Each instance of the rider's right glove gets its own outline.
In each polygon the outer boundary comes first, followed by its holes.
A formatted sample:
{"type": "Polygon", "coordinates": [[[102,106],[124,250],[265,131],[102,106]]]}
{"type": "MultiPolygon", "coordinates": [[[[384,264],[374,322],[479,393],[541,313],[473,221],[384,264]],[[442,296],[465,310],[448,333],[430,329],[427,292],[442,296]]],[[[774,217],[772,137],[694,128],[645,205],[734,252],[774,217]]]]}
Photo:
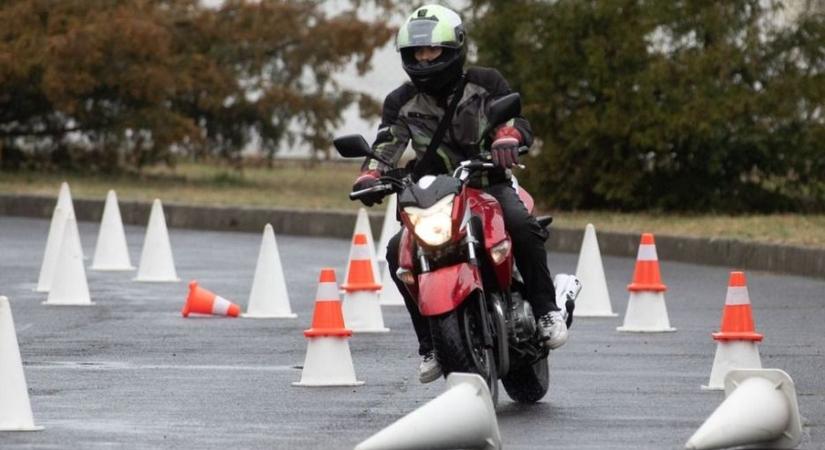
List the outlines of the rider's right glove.
{"type": "MultiPolygon", "coordinates": [[[[361,174],[355,181],[352,188],[352,192],[354,192],[370,188],[381,184],[379,180],[380,174],[377,170],[368,170],[361,173],[361,174]]],[[[381,192],[377,192],[375,193],[369,194],[359,197],[359,199],[365,206],[369,207],[381,203],[385,193],[381,192]]]]}
{"type": "Polygon", "coordinates": [[[504,125],[498,128],[495,133],[494,140],[491,147],[491,155],[493,163],[497,166],[508,169],[518,164],[518,151],[519,145],[522,140],[521,134],[516,128],[504,125]]]}

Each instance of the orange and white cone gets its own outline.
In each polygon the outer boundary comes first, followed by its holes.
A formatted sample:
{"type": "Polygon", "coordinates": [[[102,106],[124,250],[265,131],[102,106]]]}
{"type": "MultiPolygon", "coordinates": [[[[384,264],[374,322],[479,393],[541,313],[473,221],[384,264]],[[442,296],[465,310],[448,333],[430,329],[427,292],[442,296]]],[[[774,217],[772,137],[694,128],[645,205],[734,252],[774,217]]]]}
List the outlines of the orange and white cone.
{"type": "Polygon", "coordinates": [[[311,328],[303,332],[308,341],[307,351],[300,381],[291,384],[298,386],[318,387],[323,386],[354,386],[364,384],[356,378],[348,343],[353,331],[345,327],[334,269],[324,268],[320,274],[311,328]]]}
{"type": "Polygon", "coordinates": [[[632,283],[628,287],[630,294],[623,325],[616,330],[623,332],[670,332],[677,330],[670,326],[664,295],[667,286],[662,282],[655,243],[653,234],[644,233],[641,237],[632,283]]]}
{"type": "Polygon", "coordinates": [[[10,304],[6,297],[0,295],[0,387],[0,431],[34,431],[41,430],[44,428],[34,424],[30,401],[17,340],[10,304]]]}
{"type": "Polygon", "coordinates": [[[380,285],[376,281],[370,254],[371,247],[366,236],[360,233],[355,235],[351,248],[348,275],[346,282],[342,287],[344,291],[343,312],[346,326],[355,332],[389,332],[388,328],[384,327],[383,318],[379,298],[380,285]]]}
{"type": "Polygon", "coordinates": [[[189,293],[185,304],[181,311],[182,317],[187,317],[192,313],[208,315],[220,315],[232,317],[238,317],[240,313],[240,307],[236,304],[205,289],[200,287],[196,281],[192,280],[189,284],[189,293]]]}
{"type": "MultiPolygon", "coordinates": [[[[379,274],[378,260],[370,222],[368,214],[365,208],[361,207],[358,212],[355,226],[353,234],[353,240],[359,234],[363,234],[367,239],[369,251],[369,256],[374,274],[379,274]]],[[[350,274],[349,273],[350,268],[348,266],[344,280],[349,279],[350,274]]]]}
{"type": "Polygon", "coordinates": [[[757,345],[763,339],[763,335],[755,332],[755,329],[745,275],[743,272],[731,272],[721,323],[720,331],[712,334],[713,339],[717,341],[717,348],[708,385],[701,387],[706,390],[724,390],[724,377],[730,370],[739,369],[761,369],[762,365],[757,345]]]}

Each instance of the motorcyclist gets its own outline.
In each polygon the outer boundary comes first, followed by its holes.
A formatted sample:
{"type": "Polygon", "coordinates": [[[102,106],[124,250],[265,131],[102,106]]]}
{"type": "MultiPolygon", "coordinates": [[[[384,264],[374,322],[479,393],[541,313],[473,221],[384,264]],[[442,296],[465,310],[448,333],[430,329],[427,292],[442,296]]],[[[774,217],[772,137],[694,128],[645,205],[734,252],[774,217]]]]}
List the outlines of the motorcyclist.
{"type": "MultiPolygon", "coordinates": [[[[410,80],[389,94],[384,101],[381,121],[373,148],[375,152],[396,165],[410,140],[419,162],[425,152],[454,95],[461,95],[450,125],[437,151],[440,167],[428,168],[428,174],[450,173],[460,161],[476,157],[489,158],[497,165],[497,169],[474,175],[468,183],[495,197],[501,205],[505,226],[511,238],[516,263],[525,283],[526,292],[538,322],[540,335],[548,348],[556,349],[567,341],[567,329],[563,315],[556,303],[553,283],[548,267],[544,243],[548,235],[521,201],[512,183],[510,168],[517,164],[519,146],[532,144],[533,137],[529,123],[522,117],[517,117],[497,127],[491,136],[480,136],[486,125],[486,109],[491,101],[511,92],[506,81],[496,69],[477,67],[464,68],[467,49],[465,30],[458,13],[440,5],[425,5],[415,10],[399,29],[396,44],[401,56],[403,67],[410,80]],[[476,144],[480,138],[486,138],[480,154],[476,144]]],[[[434,355],[428,320],[421,315],[415,302],[397,275],[400,233],[388,241],[387,260],[392,278],[403,296],[418,338],[420,355],[419,378],[423,384],[441,377],[441,369],[434,355]]],[[[391,168],[374,159],[366,158],[352,191],[364,190],[378,184],[381,173],[391,168]]],[[[366,206],[381,202],[382,194],[361,198],[366,206]]]]}

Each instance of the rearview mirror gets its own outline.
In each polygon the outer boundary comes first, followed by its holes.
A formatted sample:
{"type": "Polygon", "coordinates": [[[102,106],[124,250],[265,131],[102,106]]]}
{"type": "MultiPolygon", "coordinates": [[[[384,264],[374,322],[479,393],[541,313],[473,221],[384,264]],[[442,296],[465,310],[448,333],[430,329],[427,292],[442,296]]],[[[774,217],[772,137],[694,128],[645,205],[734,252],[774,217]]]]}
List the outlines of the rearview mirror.
{"type": "Polygon", "coordinates": [[[335,138],[333,141],[333,145],[341,156],[346,158],[350,158],[368,156],[372,156],[372,151],[362,135],[353,134],[335,138]]]}
{"type": "Polygon", "coordinates": [[[487,114],[487,119],[490,127],[494,127],[520,115],[521,113],[521,101],[519,93],[512,93],[497,99],[490,103],[487,114]]]}
{"type": "Polygon", "coordinates": [[[393,164],[372,151],[372,150],[365,140],[361,135],[354,134],[340,137],[333,139],[333,145],[341,156],[346,158],[363,157],[369,157],[377,160],[392,168],[393,164]]]}

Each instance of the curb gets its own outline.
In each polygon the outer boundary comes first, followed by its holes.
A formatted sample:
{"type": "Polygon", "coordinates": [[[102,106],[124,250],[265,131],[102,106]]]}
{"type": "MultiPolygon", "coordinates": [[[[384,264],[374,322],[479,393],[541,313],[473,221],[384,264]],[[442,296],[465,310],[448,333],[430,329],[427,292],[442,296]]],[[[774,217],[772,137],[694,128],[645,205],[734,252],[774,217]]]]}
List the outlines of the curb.
{"type": "MultiPolygon", "coordinates": [[[[335,210],[311,210],[253,207],[205,206],[176,203],[163,203],[168,227],[228,231],[259,232],[265,223],[271,223],[276,233],[283,234],[349,239],[356,220],[356,212],[335,210]]],[[[731,239],[700,238],[656,235],[658,254],[665,260],[742,269],[774,272],[821,278],[825,278],[825,248],[817,248],[750,242],[731,239]]],[[[45,196],[0,194],[0,215],[42,218],[50,218],[56,201],[54,197],[45,196]]],[[[603,255],[636,257],[640,234],[600,231],[598,235],[600,249],[603,255]]],[[[579,251],[584,231],[579,229],[561,228],[552,228],[547,247],[554,251],[575,253],[579,251]]],[[[122,219],[125,224],[146,225],[151,207],[151,202],[119,201],[122,219]]],[[[97,222],[102,215],[104,200],[74,199],[74,207],[78,220],[97,222]]],[[[380,230],[384,213],[371,213],[370,218],[372,230],[380,230]]]]}

